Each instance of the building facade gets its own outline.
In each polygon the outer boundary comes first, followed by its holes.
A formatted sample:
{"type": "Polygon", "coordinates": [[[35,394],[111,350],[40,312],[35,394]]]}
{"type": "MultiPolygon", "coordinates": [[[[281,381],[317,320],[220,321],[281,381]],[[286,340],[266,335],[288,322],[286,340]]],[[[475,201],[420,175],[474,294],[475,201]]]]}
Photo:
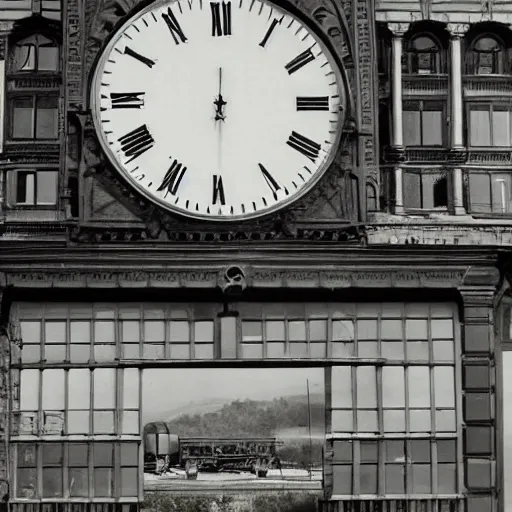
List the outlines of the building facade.
{"type": "MultiPolygon", "coordinates": [[[[327,512],[512,512],[512,446],[511,429],[512,387],[507,381],[511,333],[510,251],[512,237],[512,7],[505,1],[304,0],[271,4],[303,24],[326,53],[337,77],[336,119],[332,121],[333,144],[322,173],[303,195],[261,216],[213,219],[168,208],[145,191],[123,172],[102,127],[101,115],[120,101],[128,112],[138,109],[141,93],[116,91],[109,100],[94,90],[110,86],[95,78],[130,19],[147,24],[153,6],[167,9],[167,3],[132,0],[0,0],[0,279],[2,328],[0,334],[0,491],[4,509],[19,512],[135,512],[141,508],[164,507],[161,497],[204,497],[218,511],[227,495],[230,507],[258,507],[257,499],[288,493],[282,511],[294,510],[293,496],[305,495],[311,507],[327,512]],[[323,405],[320,479],[301,483],[218,485],[165,487],[147,478],[146,426],[168,416],[148,418],[150,395],[168,396],[169,404],[201,384],[200,374],[216,375],[204,384],[204,396],[217,377],[269,370],[321,372],[323,405]],[[147,391],[157,371],[165,379],[153,395],[147,391]],[[176,374],[185,376],[177,385],[169,384],[176,374]]],[[[163,17],[172,37],[159,51],[183,47],[192,39],[181,17],[197,3],[176,1],[163,17]]],[[[236,1],[219,14],[211,1],[212,34],[237,41],[236,1]]],[[[120,140],[124,156],[138,158],[155,141],[140,133],[120,140]]],[[[161,60],[132,51],[134,83],[161,60]]],[[[316,146],[292,133],[287,144],[314,162],[316,146]]],[[[297,110],[323,110],[312,87],[297,102],[297,110]]],[[[290,76],[315,58],[306,52],[285,65],[290,76]]],[[[181,184],[178,166],[169,170],[169,194],[181,184]]],[[[224,208],[224,190],[216,179],[212,199],[224,208]]],[[[276,17],[260,42],[263,49],[280,21],[276,17]]],[[[183,69],[166,83],[172,92],[186,73],[183,69]]],[[[209,150],[198,142],[189,155],[209,150]]],[[[279,184],[269,178],[276,200],[279,184]]],[[[225,112],[216,104],[216,118],[225,112]]]]}

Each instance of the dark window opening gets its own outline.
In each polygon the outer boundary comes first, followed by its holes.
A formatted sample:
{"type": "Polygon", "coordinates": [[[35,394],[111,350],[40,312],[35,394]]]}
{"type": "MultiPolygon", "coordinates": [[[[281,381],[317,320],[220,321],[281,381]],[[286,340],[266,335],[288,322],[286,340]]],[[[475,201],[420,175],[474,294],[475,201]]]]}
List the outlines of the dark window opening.
{"type": "Polygon", "coordinates": [[[422,209],[447,208],[448,204],[448,186],[446,172],[440,171],[405,170],[403,176],[403,195],[404,207],[410,209],[422,209]]]}
{"type": "Polygon", "coordinates": [[[25,97],[15,97],[12,101],[12,116],[11,135],[14,140],[40,139],[57,139],[58,135],[58,98],[51,96],[44,96],[34,95],[25,97]]]}
{"type": "Polygon", "coordinates": [[[444,109],[442,103],[429,101],[418,101],[414,102],[404,102],[403,111],[403,137],[405,146],[412,146],[420,147],[425,146],[430,147],[443,145],[444,121],[444,109]]]}
{"type": "Polygon", "coordinates": [[[421,34],[414,37],[406,43],[403,62],[403,72],[410,74],[436,74],[441,73],[441,49],[439,44],[430,36],[425,34],[421,34]]]}

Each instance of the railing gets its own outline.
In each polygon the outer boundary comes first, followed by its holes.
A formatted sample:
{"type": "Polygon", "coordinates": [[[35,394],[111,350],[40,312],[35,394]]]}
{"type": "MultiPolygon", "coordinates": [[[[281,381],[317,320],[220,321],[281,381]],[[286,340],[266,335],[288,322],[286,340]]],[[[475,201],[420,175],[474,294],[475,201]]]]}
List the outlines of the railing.
{"type": "Polygon", "coordinates": [[[320,502],[319,512],[464,512],[465,508],[465,504],[463,498],[423,499],[412,499],[408,500],[404,499],[385,499],[365,500],[356,500],[320,502]]]}
{"type": "Polygon", "coordinates": [[[465,97],[482,96],[512,96],[512,76],[499,76],[477,75],[473,76],[467,75],[463,77],[463,89],[465,97]]]}
{"type": "Polygon", "coordinates": [[[404,75],[402,78],[402,92],[403,96],[416,95],[434,95],[432,96],[445,95],[448,93],[448,75],[404,75]]]}

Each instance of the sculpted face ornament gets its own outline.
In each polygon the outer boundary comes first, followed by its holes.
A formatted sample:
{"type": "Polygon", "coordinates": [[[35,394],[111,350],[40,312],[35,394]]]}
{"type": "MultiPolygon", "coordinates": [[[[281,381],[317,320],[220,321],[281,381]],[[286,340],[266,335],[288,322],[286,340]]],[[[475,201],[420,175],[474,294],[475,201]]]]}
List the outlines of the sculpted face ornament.
{"type": "Polygon", "coordinates": [[[247,285],[244,271],[240,267],[232,266],[227,269],[224,273],[224,279],[221,284],[221,288],[224,294],[231,295],[240,295],[247,287],[247,285]]]}
{"type": "Polygon", "coordinates": [[[263,216],[291,204],[314,186],[332,162],[339,143],[344,114],[345,92],[338,62],[325,39],[303,18],[266,0],[215,1],[199,0],[159,0],[133,15],[113,33],[96,65],[91,87],[91,103],[95,126],[102,149],[123,177],[141,194],[172,212],[197,219],[220,221],[242,220],[263,216]]]}

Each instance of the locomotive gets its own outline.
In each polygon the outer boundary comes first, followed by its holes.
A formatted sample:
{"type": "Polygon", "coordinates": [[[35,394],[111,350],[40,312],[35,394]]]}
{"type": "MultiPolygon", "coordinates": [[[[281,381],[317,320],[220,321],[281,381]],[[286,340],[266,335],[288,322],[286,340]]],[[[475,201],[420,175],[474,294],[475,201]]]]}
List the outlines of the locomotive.
{"type": "Polygon", "coordinates": [[[168,424],[164,422],[153,422],[146,425],[144,429],[144,472],[161,474],[173,468],[185,470],[188,479],[196,479],[199,471],[207,472],[248,471],[262,478],[266,477],[269,469],[273,467],[280,468],[280,462],[277,453],[277,446],[283,444],[274,437],[232,437],[228,438],[214,437],[183,437],[171,432],[168,424]]]}

